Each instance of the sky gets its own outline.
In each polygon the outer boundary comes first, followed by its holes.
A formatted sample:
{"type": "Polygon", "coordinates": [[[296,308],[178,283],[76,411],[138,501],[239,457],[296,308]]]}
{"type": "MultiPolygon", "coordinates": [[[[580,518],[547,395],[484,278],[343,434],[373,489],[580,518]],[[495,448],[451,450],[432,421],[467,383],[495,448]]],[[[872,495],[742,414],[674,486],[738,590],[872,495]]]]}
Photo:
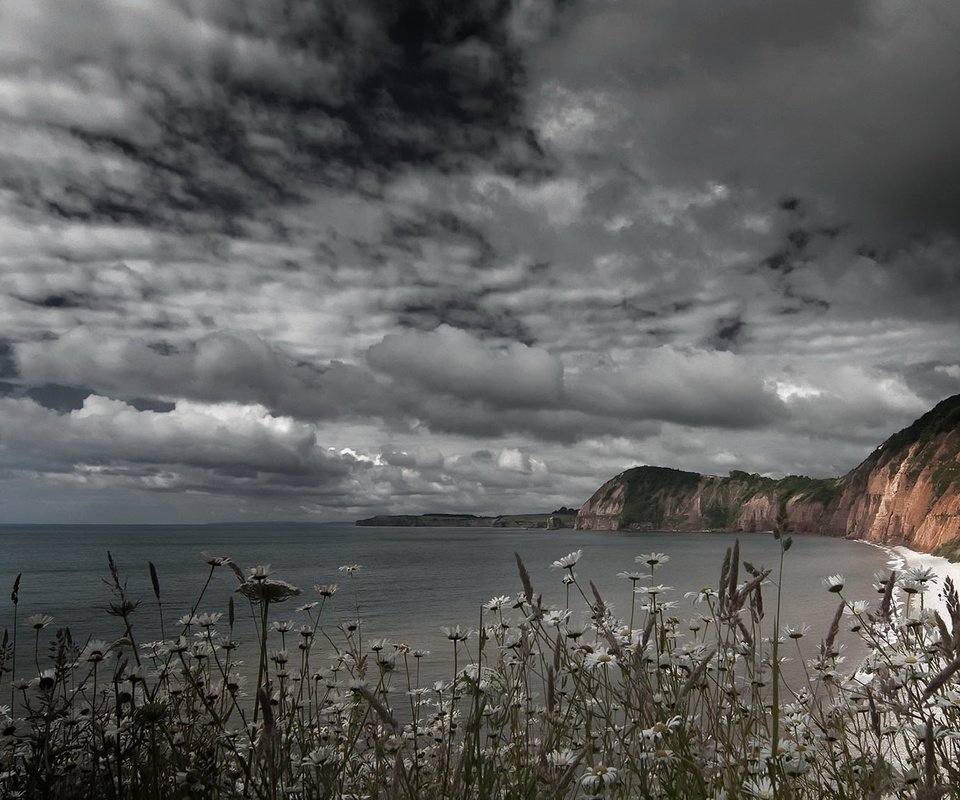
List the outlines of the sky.
{"type": "Polygon", "coordinates": [[[582,504],[607,479],[632,465],[651,464],[722,475],[735,468],[770,475],[841,476],[890,435],[960,388],[960,9],[956,1],[788,0],[197,0],[4,0],[0,7],[0,505],[4,522],[174,523],[231,520],[347,520],[379,513],[548,511],[582,504]]]}

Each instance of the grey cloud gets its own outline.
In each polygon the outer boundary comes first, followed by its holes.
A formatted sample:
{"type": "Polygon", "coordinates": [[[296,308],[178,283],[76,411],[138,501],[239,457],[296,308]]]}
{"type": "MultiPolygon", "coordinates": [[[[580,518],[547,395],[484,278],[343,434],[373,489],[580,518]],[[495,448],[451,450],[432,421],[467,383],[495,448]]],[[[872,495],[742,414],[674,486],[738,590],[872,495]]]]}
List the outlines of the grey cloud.
{"type": "Polygon", "coordinates": [[[103,220],[148,227],[236,232],[243,218],[256,211],[265,216],[275,204],[302,201],[313,185],[355,186],[360,176],[376,190],[384,175],[405,166],[428,163],[443,170],[458,170],[478,157],[519,173],[544,160],[522,116],[523,55],[510,33],[510,6],[470,1],[447,7],[413,1],[318,4],[303,0],[277,7],[251,2],[188,4],[161,2],[142,8],[106,0],[89,3],[82,15],[68,13],[53,2],[12,2],[4,10],[6,67],[26,85],[32,68],[45,82],[23,93],[16,122],[66,136],[102,165],[119,164],[123,169],[48,170],[49,180],[41,182],[9,163],[5,183],[27,205],[69,220],[103,220]],[[65,97],[60,110],[28,98],[57,90],[65,97]],[[98,103],[111,113],[89,114],[90,103],[98,103]]]}
{"type": "Polygon", "coordinates": [[[418,299],[407,299],[397,311],[397,319],[401,325],[425,331],[431,331],[443,325],[463,330],[475,335],[517,341],[527,345],[533,344],[534,340],[530,332],[520,319],[506,310],[489,310],[483,306],[482,299],[465,295],[447,295],[422,292],[418,299]]]}
{"type": "Polygon", "coordinates": [[[786,193],[802,197],[883,239],[900,239],[917,232],[960,231],[960,160],[952,144],[960,131],[960,115],[956,83],[945,77],[957,73],[960,60],[954,41],[959,18],[956,4],[941,1],[910,10],[887,4],[817,2],[798,9],[788,2],[724,4],[722,9],[695,2],[660,2],[635,2],[586,6],[581,20],[550,48],[543,69],[576,87],[608,86],[611,72],[623,82],[617,99],[631,109],[629,119],[647,170],[662,180],[697,185],[710,179],[742,185],[774,199],[786,193]]]}
{"type": "Polygon", "coordinates": [[[477,340],[460,330],[445,325],[430,334],[415,332],[387,336],[383,341],[368,350],[367,359],[372,366],[399,381],[411,380],[429,389],[469,400],[481,399],[499,407],[551,407],[559,401],[563,390],[563,367],[559,360],[541,350],[514,343],[499,351],[486,348],[477,340]]]}
{"type": "Polygon", "coordinates": [[[165,465],[193,467],[238,476],[237,469],[249,474],[276,473],[286,477],[307,475],[313,484],[339,480],[350,471],[344,462],[317,445],[315,429],[303,423],[292,424],[271,418],[265,411],[197,408],[186,404],[166,413],[141,411],[125,403],[94,395],[87,397],[81,408],[62,415],[25,399],[2,399],[5,420],[4,445],[12,453],[29,454],[70,464],[106,465],[147,464],[152,472],[165,465]]]}

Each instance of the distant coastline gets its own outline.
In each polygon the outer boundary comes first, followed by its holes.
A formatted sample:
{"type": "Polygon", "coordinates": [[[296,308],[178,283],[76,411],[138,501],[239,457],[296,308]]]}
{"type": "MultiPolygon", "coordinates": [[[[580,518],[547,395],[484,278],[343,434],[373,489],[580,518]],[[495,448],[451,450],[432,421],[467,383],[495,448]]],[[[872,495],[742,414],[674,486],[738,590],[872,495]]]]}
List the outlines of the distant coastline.
{"type": "Polygon", "coordinates": [[[435,513],[416,515],[379,515],[354,521],[356,526],[423,527],[468,527],[542,529],[554,529],[573,528],[576,520],[577,509],[562,508],[554,512],[489,516],[480,516],[468,514],[435,513]]]}

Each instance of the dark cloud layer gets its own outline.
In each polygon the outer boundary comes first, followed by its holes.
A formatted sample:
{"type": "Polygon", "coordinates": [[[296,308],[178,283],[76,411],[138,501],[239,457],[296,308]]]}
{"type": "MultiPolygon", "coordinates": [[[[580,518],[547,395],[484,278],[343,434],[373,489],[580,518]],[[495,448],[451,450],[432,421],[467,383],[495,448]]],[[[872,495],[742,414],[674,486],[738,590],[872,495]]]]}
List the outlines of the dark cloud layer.
{"type": "Polygon", "coordinates": [[[40,73],[35,86],[24,85],[21,112],[43,120],[50,130],[104,161],[119,160],[133,178],[103,169],[73,169],[45,181],[33,166],[6,161],[3,182],[29,206],[67,220],[112,222],[177,230],[186,228],[236,231],[244,218],[305,197],[316,186],[363,186],[375,195],[388,174],[422,164],[441,170],[459,170],[475,159],[491,159],[513,173],[542,168],[543,155],[522,115],[523,58],[510,32],[510,4],[469,0],[452,5],[417,0],[364,2],[160,2],[150,6],[101,0],[85,5],[82,21],[61,13],[53,3],[10,3],[2,17],[7,28],[24,36],[6,51],[5,68],[20,75],[40,73]],[[86,92],[99,97],[107,116],[76,106],[86,92]],[[58,88],[72,105],[57,108],[51,89],[58,88]]]}
{"type": "Polygon", "coordinates": [[[80,14],[52,0],[5,0],[0,9],[0,503],[14,519],[348,518],[379,511],[511,511],[579,504],[608,476],[639,462],[712,472],[839,474],[944,396],[959,392],[960,205],[958,5],[941,0],[910,8],[893,3],[646,0],[382,1],[90,0],[80,14]]]}

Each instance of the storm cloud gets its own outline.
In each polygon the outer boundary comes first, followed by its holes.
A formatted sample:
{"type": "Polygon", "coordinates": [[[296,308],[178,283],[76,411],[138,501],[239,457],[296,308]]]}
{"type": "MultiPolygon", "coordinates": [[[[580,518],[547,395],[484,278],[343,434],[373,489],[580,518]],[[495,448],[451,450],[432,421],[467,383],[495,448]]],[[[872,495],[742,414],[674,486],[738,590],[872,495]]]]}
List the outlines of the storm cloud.
{"type": "Polygon", "coordinates": [[[680,0],[346,1],[94,0],[75,10],[49,0],[7,0],[0,9],[0,497],[11,520],[346,519],[379,511],[501,513],[580,504],[610,475],[640,462],[711,472],[841,474],[943,397],[960,391],[957,309],[960,305],[960,99],[956,3],[732,1],[719,5],[680,0]]]}

